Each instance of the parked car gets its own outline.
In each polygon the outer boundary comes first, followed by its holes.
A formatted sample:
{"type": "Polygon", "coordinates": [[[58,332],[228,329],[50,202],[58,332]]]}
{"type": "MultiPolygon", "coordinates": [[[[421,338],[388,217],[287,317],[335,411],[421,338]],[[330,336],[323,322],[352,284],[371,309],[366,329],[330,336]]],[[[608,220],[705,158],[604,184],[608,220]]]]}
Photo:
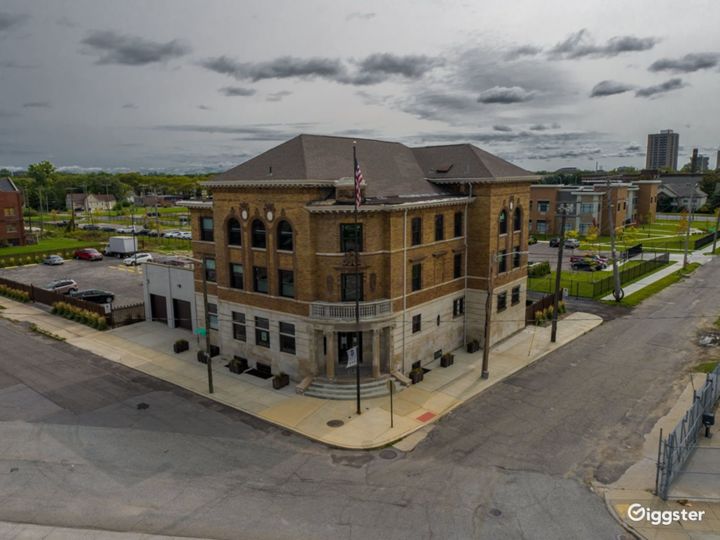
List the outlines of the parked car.
{"type": "Polygon", "coordinates": [[[597,271],[602,269],[601,265],[596,262],[592,260],[585,259],[571,263],[571,268],[574,270],[593,271],[597,271]]]}
{"type": "Polygon", "coordinates": [[[564,247],[567,248],[571,249],[575,249],[580,247],[580,241],[575,238],[566,238],[564,242],[564,247]]]}
{"type": "Polygon", "coordinates": [[[115,232],[116,230],[115,226],[107,224],[105,224],[99,226],[100,230],[106,232],[115,232]]]}
{"type": "Polygon", "coordinates": [[[78,228],[85,230],[98,230],[101,228],[97,225],[93,224],[80,224],[78,228]]]}
{"type": "Polygon", "coordinates": [[[528,245],[533,245],[538,243],[537,239],[535,236],[531,235],[528,239],[528,245]]]}
{"type": "Polygon", "coordinates": [[[142,264],[146,262],[152,262],[153,258],[150,253],[140,252],[142,253],[137,253],[126,258],[123,261],[126,266],[130,266],[142,264]]]}
{"type": "Polygon", "coordinates": [[[78,290],[78,284],[74,280],[66,278],[62,278],[64,279],[55,280],[47,284],[44,288],[60,294],[67,294],[78,290]]]}
{"type": "Polygon", "coordinates": [[[586,254],[582,255],[575,255],[570,257],[570,263],[585,261],[585,260],[595,262],[603,269],[608,266],[608,259],[599,255],[595,254],[586,254]]]}
{"type": "Polygon", "coordinates": [[[178,238],[178,235],[182,233],[179,231],[168,231],[162,234],[162,236],[166,238],[178,238]]]}
{"type": "Polygon", "coordinates": [[[549,246],[552,247],[559,247],[560,243],[560,238],[558,237],[554,237],[549,240],[549,246]]]}
{"type": "Polygon", "coordinates": [[[111,303],[114,299],[114,293],[98,289],[88,289],[86,290],[77,290],[69,292],[71,297],[95,303],[111,303]]]}
{"type": "Polygon", "coordinates": [[[154,237],[161,236],[156,229],[148,229],[146,233],[148,237],[154,237]]]}
{"type": "Polygon", "coordinates": [[[49,255],[42,260],[43,264],[48,265],[61,265],[64,263],[64,259],[61,256],[57,255],[49,255]]]}
{"type": "Polygon", "coordinates": [[[74,256],[75,259],[84,260],[94,261],[103,259],[103,255],[96,249],[92,248],[84,248],[75,251],[74,256]]]}
{"type": "Polygon", "coordinates": [[[192,236],[191,232],[186,231],[184,232],[180,232],[177,238],[188,240],[192,240],[192,236]]]}

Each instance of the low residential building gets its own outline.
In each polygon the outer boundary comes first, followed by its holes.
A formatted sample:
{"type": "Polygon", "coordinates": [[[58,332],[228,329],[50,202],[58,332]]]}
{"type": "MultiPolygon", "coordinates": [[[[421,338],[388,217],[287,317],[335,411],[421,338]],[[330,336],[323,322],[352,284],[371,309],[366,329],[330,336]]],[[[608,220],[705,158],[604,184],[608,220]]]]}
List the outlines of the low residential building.
{"type": "Polygon", "coordinates": [[[21,192],[10,178],[0,178],[0,247],[10,245],[17,246],[26,244],[26,237],[24,228],[23,213],[23,198],[21,192]]]}
{"type": "Polygon", "coordinates": [[[707,194],[699,188],[703,176],[698,174],[676,174],[674,175],[664,175],[660,176],[661,183],[658,194],[658,206],[660,210],[676,212],[684,210],[691,211],[696,211],[707,203],[707,194]]]}
{"type": "Polygon", "coordinates": [[[114,195],[104,194],[70,193],[66,195],[66,209],[71,210],[73,209],[78,212],[84,212],[105,211],[112,210],[116,204],[116,199],[114,195]]]}
{"type": "Polygon", "coordinates": [[[634,180],[628,183],[619,178],[611,178],[594,175],[590,177],[584,177],[581,185],[545,184],[536,184],[531,186],[530,220],[530,232],[534,234],[560,235],[561,209],[566,213],[566,231],[574,230],[584,236],[594,229],[602,236],[610,233],[610,218],[615,227],[654,222],[659,180],[634,180]],[[613,205],[614,210],[610,210],[609,205],[613,205]],[[611,217],[610,211],[614,212],[611,217]]]}
{"type": "Polygon", "coordinates": [[[214,196],[212,200],[183,202],[191,211],[194,258],[204,261],[194,270],[198,321],[204,321],[202,291],[204,271],[209,295],[211,339],[223,355],[247,358],[251,365],[269,366],[273,373],[284,372],[297,381],[309,376],[335,380],[354,377],[354,370],[346,370],[348,349],[355,344],[356,320],[355,299],[359,300],[360,335],[359,360],[363,379],[379,378],[396,370],[405,374],[474,339],[483,342],[487,295],[490,288],[491,344],[525,327],[529,184],[539,177],[469,144],[415,148],[376,140],[300,135],[204,183],[214,196]],[[362,201],[355,224],[352,146],[356,145],[363,178],[362,201]]]}

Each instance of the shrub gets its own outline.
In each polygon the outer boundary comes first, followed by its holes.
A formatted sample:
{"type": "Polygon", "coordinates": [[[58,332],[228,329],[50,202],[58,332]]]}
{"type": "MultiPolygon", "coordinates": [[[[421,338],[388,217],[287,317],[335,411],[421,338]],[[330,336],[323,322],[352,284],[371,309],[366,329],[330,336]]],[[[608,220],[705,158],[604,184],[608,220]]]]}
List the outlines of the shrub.
{"type": "Polygon", "coordinates": [[[534,315],[535,320],[536,324],[538,324],[539,325],[543,323],[545,319],[544,314],[542,310],[537,310],[534,315]]]}
{"type": "Polygon", "coordinates": [[[11,299],[19,302],[26,303],[30,301],[30,295],[26,292],[19,289],[14,288],[4,285],[0,285],[0,294],[11,299]]]}
{"type": "Polygon", "coordinates": [[[552,320],[554,312],[554,308],[552,305],[547,307],[547,318],[552,320]]]}
{"type": "Polygon", "coordinates": [[[562,314],[566,313],[566,306],[565,301],[561,300],[560,300],[558,304],[558,313],[562,314]]]}
{"type": "Polygon", "coordinates": [[[99,330],[104,330],[108,327],[106,318],[102,315],[93,312],[64,302],[55,302],[52,306],[52,313],[63,317],[89,326],[99,330]]]}
{"type": "Polygon", "coordinates": [[[551,273],[550,263],[546,261],[531,265],[528,272],[529,277],[536,278],[543,277],[551,273]]]}

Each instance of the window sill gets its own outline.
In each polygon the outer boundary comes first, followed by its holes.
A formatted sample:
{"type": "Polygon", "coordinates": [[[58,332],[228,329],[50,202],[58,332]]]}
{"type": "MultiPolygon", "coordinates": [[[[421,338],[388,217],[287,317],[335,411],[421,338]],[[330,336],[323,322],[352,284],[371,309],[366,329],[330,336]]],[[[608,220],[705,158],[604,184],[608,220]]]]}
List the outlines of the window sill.
{"type": "Polygon", "coordinates": [[[294,252],[294,250],[285,250],[277,249],[276,251],[281,254],[293,254],[294,252]]]}
{"type": "Polygon", "coordinates": [[[267,248],[263,248],[252,246],[251,249],[253,251],[266,252],[267,250],[267,248]]]}
{"type": "Polygon", "coordinates": [[[243,246],[240,244],[228,244],[229,249],[230,248],[237,249],[241,249],[243,246]]]}

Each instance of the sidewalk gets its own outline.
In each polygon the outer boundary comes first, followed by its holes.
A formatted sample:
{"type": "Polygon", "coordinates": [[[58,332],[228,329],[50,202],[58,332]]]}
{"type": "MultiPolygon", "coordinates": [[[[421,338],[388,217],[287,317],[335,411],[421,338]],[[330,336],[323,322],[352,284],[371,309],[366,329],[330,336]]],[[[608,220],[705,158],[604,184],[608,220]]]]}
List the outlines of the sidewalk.
{"type": "MultiPolygon", "coordinates": [[[[670,258],[671,263],[666,267],[654,273],[648,275],[638,280],[627,286],[623,286],[623,290],[626,296],[638,291],[676,271],[682,268],[683,254],[671,253],[670,258]]],[[[702,249],[688,253],[688,263],[696,262],[701,264],[705,264],[710,261],[713,257],[704,254],[705,249],[702,249]]],[[[607,301],[613,301],[614,297],[612,293],[601,299],[607,301]]]]}
{"type": "MultiPolygon", "coordinates": [[[[666,434],[674,428],[692,402],[693,396],[693,384],[688,384],[681,396],[667,415],[658,420],[652,431],[645,436],[641,459],[629,468],[620,479],[608,486],[600,484],[593,485],[596,489],[604,494],[608,508],[624,526],[642,538],[662,540],[701,539],[720,539],[720,503],[708,501],[690,501],[680,498],[682,494],[676,489],[672,489],[670,495],[677,499],[664,501],[654,495],[657,454],[660,429],[666,434]],[[675,520],[666,524],[654,524],[646,519],[632,519],[629,515],[630,506],[636,504],[654,511],[688,511],[705,512],[701,520],[695,521],[681,521],[675,520]]],[[[696,388],[701,387],[706,377],[701,373],[694,373],[693,380],[696,388]]]]}
{"type": "Polygon", "coordinates": [[[3,317],[30,322],[67,340],[70,344],[164,380],[312,439],[333,446],[351,449],[368,449],[381,447],[399,440],[428,425],[486,389],[565,344],[588,332],[603,322],[599,316],[585,313],[575,313],[558,322],[558,342],[550,343],[550,327],[528,327],[494,347],[490,353],[489,379],[481,379],[482,352],[469,354],[462,350],[455,351],[455,364],[447,368],[441,368],[438,362],[432,364],[423,381],[396,393],[393,400],[394,427],[390,428],[390,396],[362,400],[362,416],[355,413],[356,401],[323,400],[296,394],[292,384],[280,390],[273,390],[271,379],[263,380],[248,374],[231,374],[217,358],[213,363],[214,394],[207,394],[207,366],[195,361],[196,343],[189,351],[179,354],[170,353],[173,341],[181,337],[192,340],[188,331],[169,328],[161,323],[144,322],[104,332],[99,332],[74,322],[52,315],[30,305],[22,304],[2,298],[0,304],[7,306],[0,313],[3,317]],[[328,427],[331,420],[340,427],[328,427]]]}
{"type": "Polygon", "coordinates": [[[103,530],[83,529],[27,524],[0,521],[0,538],[18,540],[204,540],[199,538],[158,535],[139,533],[107,531],[103,530]]]}

